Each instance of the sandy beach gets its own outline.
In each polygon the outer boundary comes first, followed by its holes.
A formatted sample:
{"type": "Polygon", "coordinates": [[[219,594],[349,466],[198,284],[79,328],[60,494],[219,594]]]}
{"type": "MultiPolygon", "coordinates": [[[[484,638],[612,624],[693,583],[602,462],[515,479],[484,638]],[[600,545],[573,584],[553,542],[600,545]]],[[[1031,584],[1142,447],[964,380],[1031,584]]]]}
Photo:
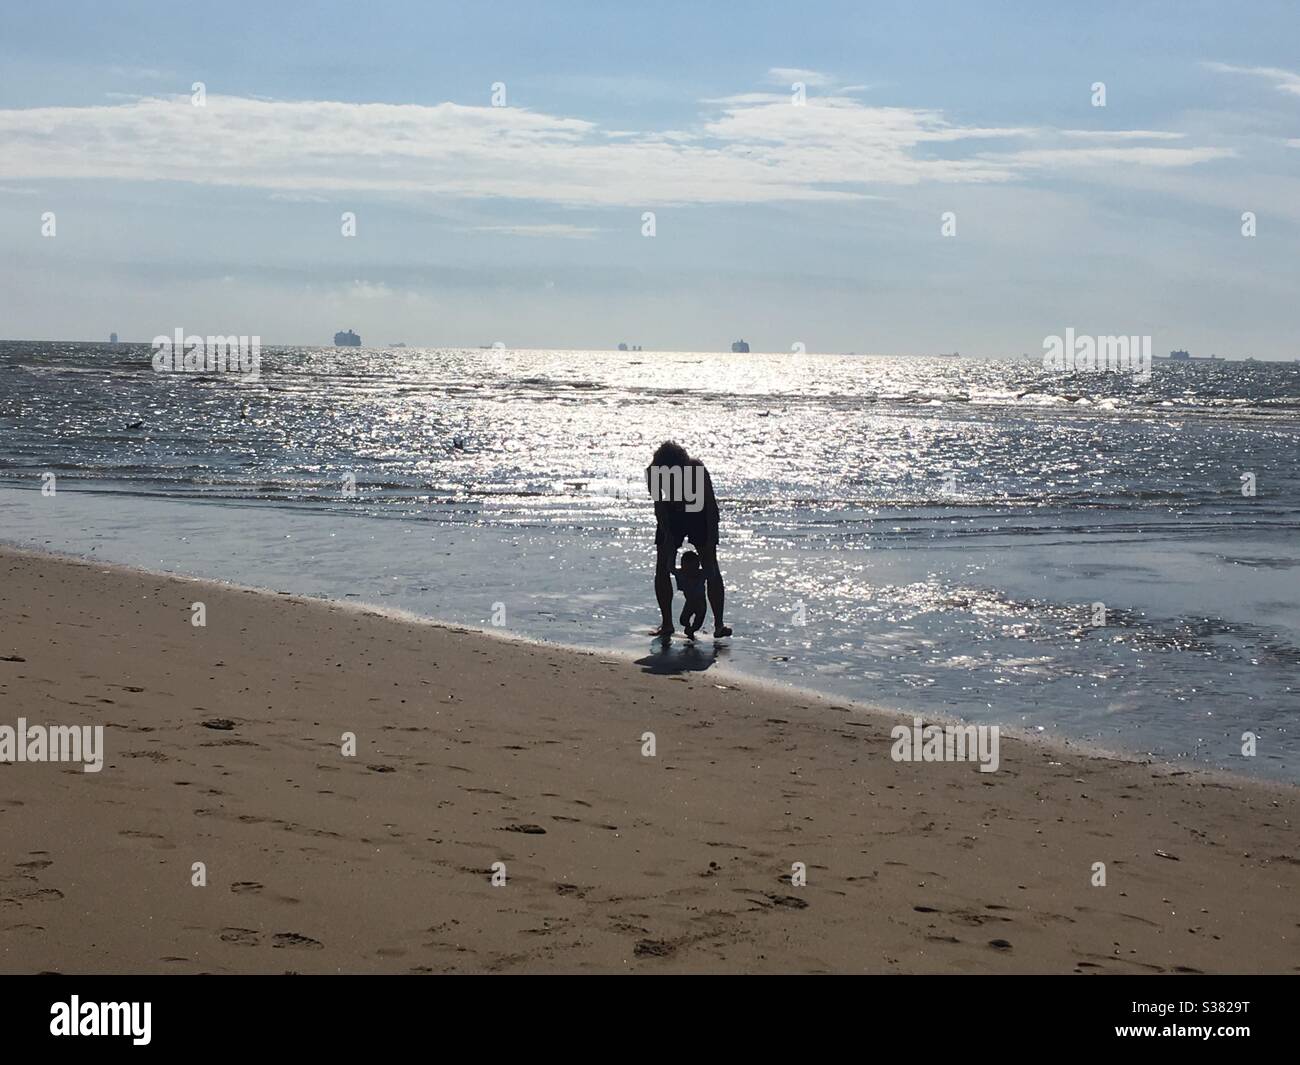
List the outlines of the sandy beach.
{"type": "Polygon", "coordinates": [[[750,685],[719,675],[520,642],[313,601],[4,549],[0,562],[0,724],[103,725],[105,764],[0,763],[0,970],[14,972],[954,972],[1300,972],[1300,863],[1297,790],[1003,738],[998,772],[980,773],[975,765],[892,761],[889,730],[898,719],[831,699],[750,685]],[[794,863],[805,863],[807,885],[791,884],[794,863]],[[1105,863],[1106,887],[1093,886],[1095,862],[1105,863]],[[493,886],[493,863],[504,863],[505,886],[493,886]],[[193,603],[203,603],[206,625],[193,626],[193,603]]]}

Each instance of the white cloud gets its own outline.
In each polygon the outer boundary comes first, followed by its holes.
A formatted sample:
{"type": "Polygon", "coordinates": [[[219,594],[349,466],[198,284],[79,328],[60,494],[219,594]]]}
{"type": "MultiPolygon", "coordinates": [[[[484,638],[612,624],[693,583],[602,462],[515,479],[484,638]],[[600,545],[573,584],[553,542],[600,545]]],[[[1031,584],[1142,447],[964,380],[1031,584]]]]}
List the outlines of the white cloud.
{"type": "Polygon", "coordinates": [[[1019,166],[1061,168],[1107,166],[1123,164],[1155,168],[1185,167],[1214,160],[1234,157],[1238,154],[1234,149],[1218,148],[1181,149],[1140,146],[1136,147],[1105,147],[1074,149],[1034,149],[1016,152],[1001,158],[1019,166]]]}
{"type": "Polygon", "coordinates": [[[1207,62],[1207,67],[1218,72],[1247,75],[1272,81],[1277,90],[1295,95],[1300,95],[1300,74],[1280,68],[1266,67],[1242,67],[1216,62],[1207,62]]]}
{"type": "MultiPolygon", "coordinates": [[[[677,204],[839,201],[867,198],[884,187],[923,183],[982,183],[1014,181],[1037,169],[1114,161],[1153,167],[1187,166],[1232,153],[1217,148],[1046,147],[1000,153],[989,151],[988,140],[1044,142],[1053,132],[1026,128],[961,126],[934,109],[870,106],[847,96],[818,96],[797,107],[785,93],[750,93],[715,100],[699,126],[685,130],[604,132],[593,122],[517,108],[264,100],[208,94],[206,107],[192,106],[189,97],[143,97],[123,104],[0,110],[0,178],[157,180],[260,188],[278,196],[312,197],[343,191],[416,198],[519,199],[568,206],[660,206],[677,204]]],[[[1120,130],[1107,136],[1170,139],[1179,135],[1120,130]]],[[[521,235],[544,235],[536,227],[512,228],[521,235]]],[[[576,227],[548,235],[579,236],[576,227]]]]}

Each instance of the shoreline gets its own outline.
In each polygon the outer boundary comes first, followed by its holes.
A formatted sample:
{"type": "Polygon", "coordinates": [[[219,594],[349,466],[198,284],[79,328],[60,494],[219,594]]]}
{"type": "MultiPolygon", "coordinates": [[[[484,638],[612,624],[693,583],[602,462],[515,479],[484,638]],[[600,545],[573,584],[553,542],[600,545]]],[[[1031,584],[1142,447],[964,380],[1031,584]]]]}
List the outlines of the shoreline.
{"type": "MultiPolygon", "coordinates": [[[[1198,645],[1191,620],[1198,580],[1210,579],[1227,565],[1226,545],[1205,544],[1215,562],[1183,579],[1163,581],[1168,555],[1137,547],[1125,559],[1103,558],[1095,547],[1073,559],[1068,587],[1039,585],[1058,565],[1052,544],[1012,552],[1014,537],[987,543],[993,558],[972,578],[959,551],[915,544],[899,551],[863,547],[838,593],[825,591],[834,563],[823,553],[811,553],[812,581],[826,593],[813,596],[805,629],[787,613],[789,597],[772,586],[763,547],[737,547],[725,565],[742,631],[710,664],[737,676],[823,693],[832,698],[928,715],[938,706],[977,724],[1011,726],[1118,754],[1300,784],[1283,656],[1300,638],[1285,625],[1250,630],[1262,663],[1225,687],[1238,653],[1227,639],[1198,645]],[[1121,612],[1108,631],[1078,633],[1070,626],[1078,602],[1128,602],[1140,620],[1121,612]],[[1241,736],[1247,730],[1259,735],[1259,758],[1241,758],[1241,736]],[[1141,594],[1122,593],[1102,571],[1136,578],[1141,594]],[[1194,705],[1179,697],[1178,679],[1205,684],[1194,705]]],[[[490,521],[485,527],[349,510],[312,511],[270,503],[229,506],[204,499],[113,498],[73,488],[48,501],[33,490],[0,492],[0,511],[14,545],[94,560],[106,554],[120,564],[351,603],[363,600],[447,624],[485,629],[507,605],[511,635],[608,653],[642,656],[652,621],[641,533],[605,527],[589,538],[542,530],[519,534],[490,521]]],[[[1256,584],[1244,597],[1266,595],[1266,557],[1258,567],[1240,566],[1256,584]]],[[[714,659],[706,639],[702,655],[714,659]]]]}
{"type": "MultiPolygon", "coordinates": [[[[324,605],[357,615],[381,618],[395,623],[478,636],[501,642],[614,660],[634,667],[638,652],[534,637],[521,632],[443,619],[366,600],[313,596],[217,578],[198,576],[97,559],[70,552],[35,549],[0,539],[0,559],[9,554],[79,563],[122,573],[210,586],[219,589],[272,597],[306,606],[324,605]]],[[[1300,793],[1300,785],[1268,776],[1255,777],[1222,768],[1166,759],[1060,733],[1050,733],[999,723],[1001,736],[1050,752],[1066,753],[1147,767],[1178,775],[1189,775],[1227,784],[1246,782],[1291,793],[1300,793]]],[[[777,697],[822,703],[827,710],[845,708],[852,712],[886,718],[893,724],[910,724],[916,712],[872,704],[849,695],[840,695],[730,667],[725,661],[711,664],[706,672],[739,688],[753,688],[777,697]]],[[[930,709],[923,716],[925,725],[969,724],[973,722],[949,711],[930,709]]],[[[671,645],[675,648],[686,648],[679,629],[671,645]]],[[[711,646],[711,637],[694,645],[701,648],[711,646]]]]}
{"type": "Polygon", "coordinates": [[[716,672],[652,673],[636,659],[419,618],[398,619],[382,607],[292,595],[20,548],[0,547],[0,726],[17,720],[104,724],[108,751],[101,774],[66,765],[0,764],[0,829],[11,864],[0,883],[0,968],[7,972],[220,971],[1296,972],[1300,861],[1294,845],[1300,790],[1288,784],[1086,753],[1075,740],[1004,734],[1001,769],[890,760],[889,727],[914,716],[771,683],[716,672]],[[189,625],[193,588],[203,588],[207,626],[189,625]],[[490,886],[493,862],[507,863],[507,886],[490,886]],[[205,861],[206,887],[191,886],[192,862],[205,861]],[[1108,886],[1091,887],[1095,861],[1106,862],[1108,886]],[[356,734],[357,757],[341,755],[339,736],[356,734]],[[807,886],[791,885],[793,862],[805,863],[807,886]],[[646,731],[657,733],[656,756],[641,753],[646,731]]]}

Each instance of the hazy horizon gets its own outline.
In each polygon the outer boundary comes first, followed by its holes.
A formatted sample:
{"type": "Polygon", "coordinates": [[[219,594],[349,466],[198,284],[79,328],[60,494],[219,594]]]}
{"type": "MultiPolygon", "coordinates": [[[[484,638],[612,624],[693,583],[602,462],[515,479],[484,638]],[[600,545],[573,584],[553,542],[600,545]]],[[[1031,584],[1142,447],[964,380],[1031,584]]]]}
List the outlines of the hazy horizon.
{"type": "MultiPolygon", "coordinates": [[[[315,342],[259,339],[262,347],[270,349],[328,348],[340,351],[401,348],[414,351],[446,350],[451,351],[490,350],[501,345],[449,344],[434,342],[399,340],[374,344],[362,336],[362,344],[356,347],[315,342]]],[[[588,353],[733,355],[729,348],[631,348],[621,352],[617,344],[600,347],[560,347],[552,345],[521,344],[504,346],[503,350],[527,352],[581,352],[588,353]]],[[[872,358],[930,358],[950,354],[939,352],[886,351],[857,350],[788,352],[758,346],[747,338],[738,338],[750,343],[750,355],[841,356],[872,358]]],[[[0,344],[69,344],[102,345],[110,342],[106,339],[59,337],[42,338],[28,337],[0,338],[0,344]]],[[[959,352],[950,353],[965,358],[1000,360],[1029,360],[1036,363],[1041,359],[1040,353],[1031,351],[1018,353],[967,354],[959,352]]],[[[1251,361],[1247,356],[1224,356],[1214,352],[1189,351],[1195,360],[1216,356],[1224,362],[1251,361]]],[[[144,339],[118,336],[118,345],[151,345],[156,338],[144,339]]],[[[1300,362],[1300,355],[1294,359],[1254,359],[1261,362],[1300,362]]],[[[1156,352],[1156,359],[1165,358],[1169,352],[1156,352]]]]}
{"type": "Polygon", "coordinates": [[[1036,355],[1049,334],[1152,335],[1154,350],[1293,361],[1300,202],[1300,66],[1293,54],[1300,12],[1275,2],[1219,11],[1201,5],[1100,3],[1080,12],[1003,4],[829,4],[814,18],[772,3],[729,8],[663,3],[649,26],[594,4],[466,10],[409,3],[264,7],[238,3],[192,12],[153,2],[106,8],[59,1],[41,10],[0,12],[0,245],[0,332],[29,339],[147,337],[172,332],[260,335],[268,345],[322,344],[349,326],[378,345],[609,350],[621,342],[655,351],[725,350],[738,337],[771,351],[1036,355]]]}

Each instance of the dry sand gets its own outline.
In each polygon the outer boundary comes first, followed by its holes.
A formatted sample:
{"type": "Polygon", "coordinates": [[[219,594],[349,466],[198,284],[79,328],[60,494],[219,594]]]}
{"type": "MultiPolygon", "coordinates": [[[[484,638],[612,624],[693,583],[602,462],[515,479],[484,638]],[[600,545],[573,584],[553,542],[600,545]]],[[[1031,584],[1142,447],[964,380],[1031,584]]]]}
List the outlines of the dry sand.
{"type": "Polygon", "coordinates": [[[7,550],[0,552],[0,724],[104,724],[107,755],[102,773],[66,764],[0,764],[0,969],[7,972],[704,971],[791,972],[1300,972],[1300,857],[1296,845],[1297,791],[1003,738],[1000,771],[980,774],[972,764],[896,763],[889,758],[892,718],[828,699],[743,685],[710,672],[655,676],[625,660],[516,642],[298,599],[7,550]],[[807,886],[791,886],[792,863],[807,863],[807,886]],[[206,628],[190,625],[192,602],[206,604],[206,628]],[[491,886],[492,863],[506,863],[507,886],[491,886]],[[1096,861],[1106,862],[1107,887],[1090,886],[1096,861]],[[192,863],[206,863],[207,886],[192,886],[192,863]],[[356,757],[341,754],[343,732],[357,734],[356,757]],[[656,733],[657,756],[642,756],[644,732],[656,733]]]}

